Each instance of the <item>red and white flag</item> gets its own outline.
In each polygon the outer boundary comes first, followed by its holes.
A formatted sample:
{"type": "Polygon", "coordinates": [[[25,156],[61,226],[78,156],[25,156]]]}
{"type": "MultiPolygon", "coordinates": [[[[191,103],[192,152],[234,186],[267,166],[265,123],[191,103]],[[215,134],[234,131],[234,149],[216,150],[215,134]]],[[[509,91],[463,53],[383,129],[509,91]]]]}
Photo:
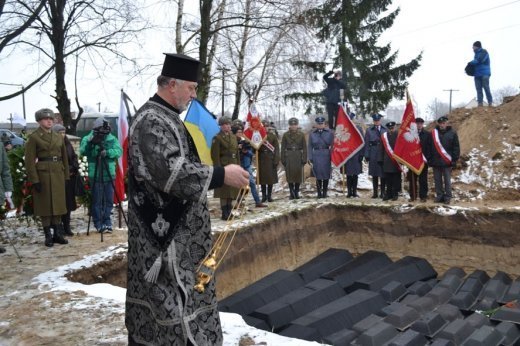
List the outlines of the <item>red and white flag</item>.
{"type": "Polygon", "coordinates": [[[405,165],[416,174],[420,174],[424,166],[424,158],[420,141],[419,133],[415,119],[413,105],[407,92],[407,102],[404,114],[403,115],[397,139],[395,144],[393,156],[395,160],[405,165]]]}
{"type": "Polygon", "coordinates": [[[115,191],[114,201],[117,203],[125,199],[125,179],[127,172],[127,163],[128,141],[128,128],[129,130],[128,121],[129,114],[128,105],[129,97],[121,90],[120,110],[118,120],[118,140],[122,150],[122,155],[119,157],[116,168],[115,191]]]}
{"type": "Polygon", "coordinates": [[[257,108],[255,103],[251,103],[247,117],[246,122],[246,126],[244,131],[244,135],[248,138],[251,144],[255,149],[259,149],[263,142],[263,141],[267,134],[267,131],[261,122],[260,115],[257,108]]]}
{"type": "Polygon", "coordinates": [[[364,139],[362,135],[345,111],[344,107],[340,105],[338,112],[334,137],[334,143],[331,155],[331,162],[336,167],[340,167],[350,158],[363,148],[364,144],[364,139]]]}

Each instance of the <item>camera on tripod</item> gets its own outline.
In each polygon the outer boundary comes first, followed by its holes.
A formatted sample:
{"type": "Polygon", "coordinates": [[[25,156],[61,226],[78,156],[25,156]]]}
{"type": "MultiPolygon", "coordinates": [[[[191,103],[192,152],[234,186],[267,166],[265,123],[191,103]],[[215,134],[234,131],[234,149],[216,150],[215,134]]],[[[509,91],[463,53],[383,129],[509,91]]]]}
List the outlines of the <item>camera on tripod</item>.
{"type": "Polygon", "coordinates": [[[103,120],[103,122],[102,126],[97,127],[93,129],[93,133],[92,142],[94,144],[101,144],[107,135],[111,132],[111,128],[109,122],[105,120],[103,120]]]}

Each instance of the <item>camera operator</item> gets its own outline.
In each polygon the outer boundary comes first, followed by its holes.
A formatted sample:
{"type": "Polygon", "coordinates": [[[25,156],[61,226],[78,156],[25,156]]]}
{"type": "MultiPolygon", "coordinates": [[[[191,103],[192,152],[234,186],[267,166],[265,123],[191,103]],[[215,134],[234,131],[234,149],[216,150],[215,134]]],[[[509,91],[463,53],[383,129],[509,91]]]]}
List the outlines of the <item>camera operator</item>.
{"type": "Polygon", "coordinates": [[[114,192],[113,181],[115,178],[115,172],[117,159],[122,155],[122,149],[116,137],[110,133],[111,129],[108,121],[102,117],[95,119],[92,131],[82,139],[80,147],[80,154],[87,157],[88,165],[88,175],[92,192],[92,200],[91,211],[95,227],[98,232],[103,232],[112,233],[111,213],[113,206],[113,196],[114,192]]]}

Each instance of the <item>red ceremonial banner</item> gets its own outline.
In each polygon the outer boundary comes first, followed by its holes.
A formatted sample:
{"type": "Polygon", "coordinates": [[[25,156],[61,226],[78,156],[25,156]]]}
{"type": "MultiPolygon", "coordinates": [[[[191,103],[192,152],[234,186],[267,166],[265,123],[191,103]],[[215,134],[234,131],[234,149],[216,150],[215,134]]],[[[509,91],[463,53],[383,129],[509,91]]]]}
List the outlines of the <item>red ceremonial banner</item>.
{"type": "Polygon", "coordinates": [[[343,106],[340,106],[338,112],[334,137],[334,143],[331,155],[331,161],[335,167],[340,167],[350,158],[363,148],[364,144],[364,139],[357,127],[347,115],[343,106]]]}
{"type": "Polygon", "coordinates": [[[394,159],[405,165],[416,174],[420,174],[424,166],[424,159],[418,131],[412,102],[407,93],[407,104],[402,119],[394,149],[394,159]]]}
{"type": "Polygon", "coordinates": [[[255,103],[252,103],[249,110],[246,121],[246,127],[244,131],[244,135],[248,138],[252,146],[257,150],[262,144],[263,140],[267,134],[266,130],[262,124],[259,113],[256,107],[255,103]]]}

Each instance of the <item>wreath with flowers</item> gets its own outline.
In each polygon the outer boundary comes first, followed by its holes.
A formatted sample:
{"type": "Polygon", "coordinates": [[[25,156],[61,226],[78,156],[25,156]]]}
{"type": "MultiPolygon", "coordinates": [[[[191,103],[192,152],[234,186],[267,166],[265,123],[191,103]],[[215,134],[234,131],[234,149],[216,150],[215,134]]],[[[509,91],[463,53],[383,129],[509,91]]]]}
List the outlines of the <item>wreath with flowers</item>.
{"type": "Polygon", "coordinates": [[[79,203],[89,210],[91,205],[92,199],[92,193],[88,175],[88,161],[86,156],[79,156],[79,167],[78,171],[79,177],[83,185],[84,193],[77,197],[79,203]]]}
{"type": "MultiPolygon", "coordinates": [[[[32,216],[34,213],[34,208],[31,188],[31,184],[27,178],[27,173],[25,167],[25,154],[24,147],[19,146],[13,149],[8,152],[8,156],[11,175],[13,182],[13,193],[12,197],[14,205],[16,206],[18,215],[25,214],[25,216],[32,216]]],[[[0,210],[1,215],[5,215],[5,206],[3,206],[3,214],[0,210]]]]}

